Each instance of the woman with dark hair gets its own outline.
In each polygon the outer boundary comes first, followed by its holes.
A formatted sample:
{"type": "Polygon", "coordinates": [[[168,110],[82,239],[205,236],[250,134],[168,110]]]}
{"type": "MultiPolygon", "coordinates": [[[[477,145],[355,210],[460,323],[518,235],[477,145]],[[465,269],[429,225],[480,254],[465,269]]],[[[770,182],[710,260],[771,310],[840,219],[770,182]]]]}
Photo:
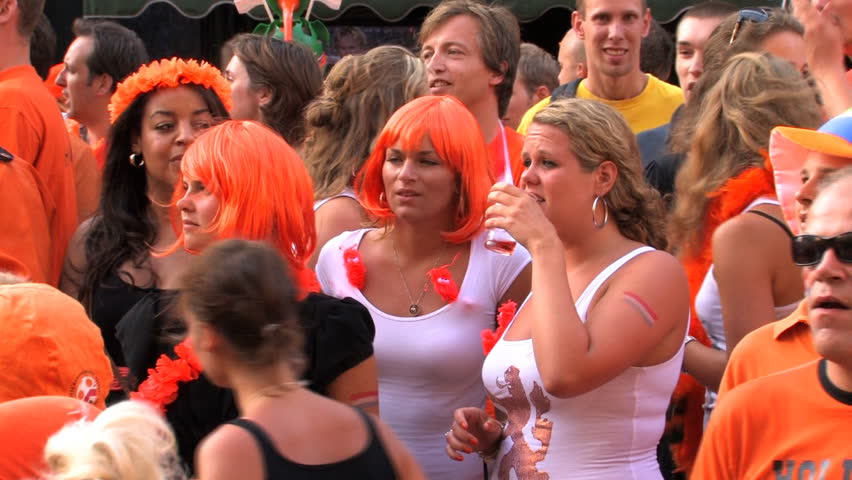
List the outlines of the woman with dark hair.
{"type": "Polygon", "coordinates": [[[304,363],[303,336],[298,317],[300,292],[293,281],[289,265],[276,250],[267,244],[242,240],[225,240],[208,248],[193,264],[183,278],[181,293],[182,313],[188,324],[188,339],[204,369],[204,375],[217,385],[232,389],[241,416],[216,429],[199,446],[196,456],[198,478],[240,478],[246,480],[272,478],[326,479],[333,478],[356,478],[360,480],[425,479],[408,451],[386,426],[374,416],[311,392],[298,380],[304,363]]]}
{"type": "Polygon", "coordinates": [[[484,362],[481,377],[504,425],[474,406],[456,410],[451,430],[447,432],[446,454],[461,462],[463,453],[476,452],[494,462],[490,469],[491,479],[522,478],[579,479],[661,479],[656,451],[664,426],[669,399],[679,376],[688,317],[688,293],[684,271],[675,258],[665,252],[661,198],[643,182],[636,139],[622,116],[613,108],[592,100],[572,99],[556,101],[535,115],[524,143],[522,189],[500,182],[491,189],[485,227],[506,229],[532,256],[532,291],[484,362]]]}
{"type": "MultiPolygon", "coordinates": [[[[127,371],[125,356],[116,336],[116,326],[126,312],[153,288],[173,288],[178,265],[186,260],[187,253],[179,251],[167,256],[153,256],[152,252],[166,250],[176,239],[168,214],[172,195],[180,176],[180,166],[183,155],[199,134],[227,115],[230,99],[228,85],[217,68],[203,62],[163,59],[143,66],[118,86],[110,105],[111,127],[99,209],[95,215],[79,227],[69,246],[61,287],[63,291],[79,299],[94,322],[100,327],[108,354],[124,378],[127,371]]],[[[122,389],[123,377],[112,385],[114,392],[122,389]]]]}
{"type": "Polygon", "coordinates": [[[231,117],[238,120],[254,120],[262,122],[276,131],[292,146],[298,150],[302,144],[305,134],[304,109],[322,89],[323,78],[318,64],[312,53],[305,47],[296,43],[283,41],[273,37],[254,34],[241,34],[228,42],[232,55],[225,71],[226,79],[230,82],[233,101],[231,117]]]}

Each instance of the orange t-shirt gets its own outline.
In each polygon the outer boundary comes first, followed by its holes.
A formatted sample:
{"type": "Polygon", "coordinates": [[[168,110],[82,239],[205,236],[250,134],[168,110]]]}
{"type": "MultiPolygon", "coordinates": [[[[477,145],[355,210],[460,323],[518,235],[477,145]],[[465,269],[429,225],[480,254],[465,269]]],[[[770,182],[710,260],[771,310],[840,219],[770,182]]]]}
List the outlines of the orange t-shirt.
{"type": "Polygon", "coordinates": [[[721,382],[718,394],[720,398],[730,390],[742,383],[805,364],[818,358],[812,340],[808,318],[807,301],[802,301],[794,312],[784,319],[765,325],[749,333],[738,343],[731,354],[721,382]]]}
{"type": "MultiPolygon", "coordinates": [[[[521,175],[524,171],[523,160],[521,154],[525,137],[508,127],[503,126],[506,142],[508,148],[509,162],[511,166],[513,180],[515,185],[519,185],[521,175]]],[[[502,137],[498,132],[488,145],[488,153],[492,163],[495,180],[499,181],[505,169],[505,158],[502,137]]]]}
{"type": "Polygon", "coordinates": [[[852,474],[852,442],[849,437],[849,427],[852,423],[852,392],[842,391],[830,382],[825,372],[826,360],[822,359],[786,371],[750,381],[729,392],[727,396],[717,403],[707,428],[690,478],[694,480],[751,479],[849,479],[852,474]]]}
{"type": "Polygon", "coordinates": [[[49,196],[55,205],[55,212],[51,220],[51,263],[49,283],[58,285],[67,245],[78,224],[74,172],[69,139],[56,101],[48,91],[31,65],[23,65],[10,68],[0,73],[0,145],[16,156],[32,164],[38,173],[49,196]]]}
{"type": "Polygon", "coordinates": [[[74,165],[75,185],[77,200],[78,221],[80,223],[91,216],[98,208],[101,185],[101,170],[98,165],[95,152],[87,143],[77,136],[69,136],[72,150],[72,157],[74,165]]]}
{"type": "Polygon", "coordinates": [[[0,148],[0,203],[3,212],[0,216],[0,256],[10,257],[25,268],[26,272],[12,272],[24,275],[33,282],[48,282],[51,277],[51,232],[49,218],[53,216],[55,207],[36,171],[29,163],[0,148]]]}

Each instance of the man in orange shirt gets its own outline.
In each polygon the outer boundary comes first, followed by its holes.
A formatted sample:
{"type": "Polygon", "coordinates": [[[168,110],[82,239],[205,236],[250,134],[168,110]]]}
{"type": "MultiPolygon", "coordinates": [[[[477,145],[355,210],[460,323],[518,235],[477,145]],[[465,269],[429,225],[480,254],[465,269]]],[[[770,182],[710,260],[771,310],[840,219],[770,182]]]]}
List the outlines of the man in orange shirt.
{"type": "MultiPolygon", "coordinates": [[[[827,174],[852,164],[852,114],[847,113],[830,120],[817,131],[788,127],[778,127],[773,131],[770,142],[770,156],[775,173],[777,194],[788,224],[793,232],[799,232],[807,219],[808,211],[817,192],[817,186],[827,174]]],[[[745,382],[806,363],[818,357],[811,339],[806,302],[804,300],[795,312],[785,319],[770,323],[749,333],[735,348],[731,354],[718,392],[720,398],[736,386],[745,382]]]]}
{"type": "MultiPolygon", "coordinates": [[[[51,222],[51,250],[48,282],[54,285],[58,284],[67,244],[77,225],[77,213],[73,166],[68,136],[57,104],[30,63],[30,37],[44,7],[44,0],[0,0],[0,145],[16,156],[32,164],[44,185],[44,196],[49,197],[56,207],[51,222]]],[[[22,220],[3,215],[0,221],[15,222],[22,220]]],[[[14,252],[6,252],[14,257],[14,252]]]]}
{"type": "Polygon", "coordinates": [[[698,480],[788,478],[852,479],[852,442],[849,437],[849,427],[852,423],[852,194],[852,168],[835,172],[825,183],[810,210],[805,228],[806,235],[799,235],[792,240],[793,260],[802,267],[807,294],[808,319],[818,359],[798,367],[751,381],[734,389],[720,400],[710,419],[691,477],[698,480]]]}
{"type": "Polygon", "coordinates": [[[521,156],[524,138],[499,120],[505,116],[512,93],[520,55],[520,29],[513,14],[501,6],[489,6],[470,0],[445,0],[431,11],[424,21],[420,31],[421,57],[427,66],[428,86],[432,95],[452,95],[461,101],[476,118],[488,147],[496,181],[513,180],[517,185],[524,167],[521,156]],[[507,168],[511,174],[506,176],[507,168]]]}
{"type": "Polygon", "coordinates": [[[121,81],[148,61],[148,55],[144,44],[136,33],[114,22],[83,19],[74,20],[73,28],[76,38],[70,45],[64,57],[64,67],[56,79],[56,84],[62,88],[68,104],[68,117],[81,125],[80,137],[92,147],[101,169],[105,163],[106,153],[105,141],[110,127],[108,107],[112,95],[121,81]]]}

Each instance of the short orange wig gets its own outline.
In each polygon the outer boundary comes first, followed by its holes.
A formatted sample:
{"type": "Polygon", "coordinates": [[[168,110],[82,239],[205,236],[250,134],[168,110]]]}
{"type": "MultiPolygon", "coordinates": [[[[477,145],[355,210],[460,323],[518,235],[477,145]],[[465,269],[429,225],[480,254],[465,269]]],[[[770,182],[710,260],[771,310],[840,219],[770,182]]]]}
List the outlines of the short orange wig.
{"type": "MultiPolygon", "coordinates": [[[[316,278],[306,265],[316,246],[312,185],[310,177],[298,153],[271,129],[257,122],[230,120],[203,132],[187,150],[182,160],[181,171],[185,181],[200,181],[208,191],[219,199],[219,209],[209,228],[219,239],[238,238],[270,242],[288,262],[300,291],[304,294],[316,290],[316,278]]],[[[186,191],[182,188],[175,188],[173,212],[177,211],[176,204],[186,191]]],[[[181,230],[178,240],[178,244],[183,245],[183,234],[181,230]]]]}
{"type": "Polygon", "coordinates": [[[384,226],[393,225],[395,214],[382,198],[385,190],[382,173],[387,149],[400,141],[404,150],[418,150],[424,137],[428,135],[438,155],[457,175],[459,187],[458,207],[455,218],[455,230],[441,233],[445,240],[454,243],[462,243],[469,240],[481,231],[487,206],[487,194],[494,182],[486,145],[476,119],[460,101],[450,96],[424,96],[413,100],[403,106],[392,115],[378,137],[374,149],[356,178],[355,187],[361,202],[365,209],[384,226]]]}

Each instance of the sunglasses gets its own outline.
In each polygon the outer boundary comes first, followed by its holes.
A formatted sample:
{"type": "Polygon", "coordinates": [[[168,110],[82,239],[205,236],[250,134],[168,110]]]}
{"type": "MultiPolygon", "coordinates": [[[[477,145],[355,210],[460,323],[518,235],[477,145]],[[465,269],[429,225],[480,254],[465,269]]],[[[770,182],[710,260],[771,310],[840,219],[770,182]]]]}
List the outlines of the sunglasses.
{"type": "Polygon", "coordinates": [[[729,41],[729,45],[733,44],[744,22],[748,21],[755,23],[761,23],[766,22],[769,18],[769,14],[766,10],[759,8],[747,8],[739,11],[738,18],[733,30],[729,41]]]}
{"type": "Polygon", "coordinates": [[[801,235],[793,237],[792,242],[792,254],[794,262],[800,266],[811,266],[820,263],[825,253],[829,249],[833,249],[838,259],[844,263],[852,263],[852,232],[847,232],[836,236],[827,238],[813,235],[801,235]]]}

